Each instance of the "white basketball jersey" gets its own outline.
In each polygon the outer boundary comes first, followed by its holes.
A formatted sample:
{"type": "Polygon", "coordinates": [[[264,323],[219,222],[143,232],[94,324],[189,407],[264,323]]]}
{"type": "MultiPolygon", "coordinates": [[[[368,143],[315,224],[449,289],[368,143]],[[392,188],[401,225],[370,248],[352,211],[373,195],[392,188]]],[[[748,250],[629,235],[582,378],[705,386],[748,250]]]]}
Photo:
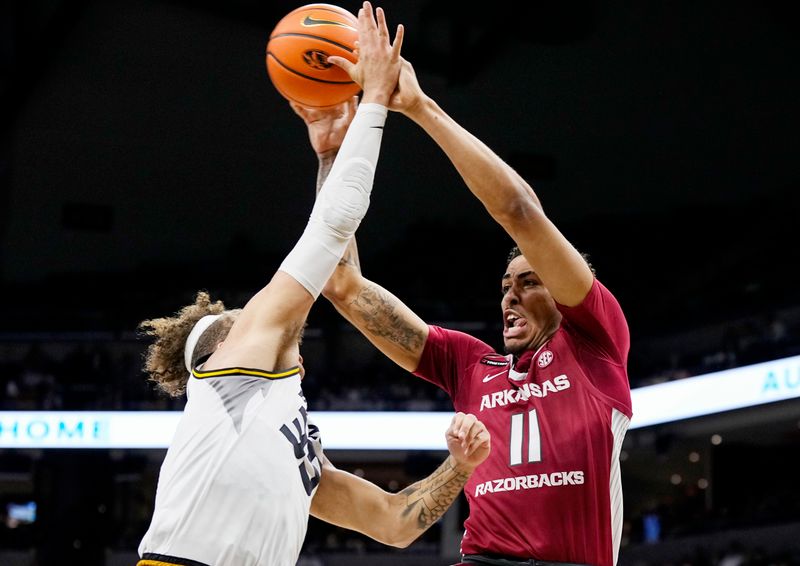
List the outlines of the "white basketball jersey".
{"type": "Polygon", "coordinates": [[[322,454],[318,430],[309,422],[298,368],[279,373],[237,368],[209,371],[197,368],[187,384],[187,403],[160,472],[152,522],[139,547],[139,556],[158,555],[165,562],[172,557],[214,566],[295,566],[306,534],[311,499],[320,479],[322,454]]]}

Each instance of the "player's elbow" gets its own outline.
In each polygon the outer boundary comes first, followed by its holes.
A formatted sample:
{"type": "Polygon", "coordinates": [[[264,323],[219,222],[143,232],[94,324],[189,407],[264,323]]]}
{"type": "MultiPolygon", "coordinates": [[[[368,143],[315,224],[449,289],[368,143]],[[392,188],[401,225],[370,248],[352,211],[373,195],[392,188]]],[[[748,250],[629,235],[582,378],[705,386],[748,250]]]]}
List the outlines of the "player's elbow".
{"type": "Polygon", "coordinates": [[[385,544],[397,548],[408,548],[425,530],[415,518],[413,513],[408,513],[408,508],[404,497],[401,497],[397,494],[393,494],[390,505],[390,510],[389,515],[391,519],[387,521],[384,526],[389,528],[384,529],[385,544]]]}
{"type": "Polygon", "coordinates": [[[338,308],[346,310],[363,285],[363,277],[356,270],[340,266],[329,279],[322,291],[322,295],[334,305],[338,308]]]}
{"type": "Polygon", "coordinates": [[[388,535],[385,541],[381,541],[385,544],[400,549],[408,548],[418,537],[420,533],[419,532],[411,533],[404,533],[395,531],[388,535]]]}
{"type": "Polygon", "coordinates": [[[381,513],[373,515],[373,520],[369,526],[374,530],[369,536],[385,545],[397,548],[406,548],[418,538],[422,532],[416,523],[411,520],[410,515],[405,513],[406,505],[397,494],[390,494],[386,499],[386,505],[381,513]]]}
{"type": "Polygon", "coordinates": [[[545,214],[537,200],[521,197],[509,199],[490,211],[495,220],[503,226],[514,226],[518,224],[528,224],[532,221],[545,218],[545,214]]]}
{"type": "Polygon", "coordinates": [[[332,303],[335,304],[344,302],[346,300],[348,288],[348,282],[349,276],[338,273],[338,269],[329,279],[322,290],[322,295],[332,303]]]}

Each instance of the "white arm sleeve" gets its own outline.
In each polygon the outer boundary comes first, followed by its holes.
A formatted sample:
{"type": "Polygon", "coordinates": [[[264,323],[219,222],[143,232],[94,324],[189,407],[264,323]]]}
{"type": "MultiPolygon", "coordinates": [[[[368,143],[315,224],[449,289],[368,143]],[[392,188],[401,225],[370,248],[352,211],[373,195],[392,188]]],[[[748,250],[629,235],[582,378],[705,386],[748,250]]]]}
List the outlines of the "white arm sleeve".
{"type": "Polygon", "coordinates": [[[364,103],[359,106],[345,136],[330,173],[318,194],[307,225],[298,242],[282,263],[279,269],[293,277],[316,299],[344,253],[349,242],[367,211],[382,140],[383,129],[388,112],[386,107],[376,103],[364,103]]]}

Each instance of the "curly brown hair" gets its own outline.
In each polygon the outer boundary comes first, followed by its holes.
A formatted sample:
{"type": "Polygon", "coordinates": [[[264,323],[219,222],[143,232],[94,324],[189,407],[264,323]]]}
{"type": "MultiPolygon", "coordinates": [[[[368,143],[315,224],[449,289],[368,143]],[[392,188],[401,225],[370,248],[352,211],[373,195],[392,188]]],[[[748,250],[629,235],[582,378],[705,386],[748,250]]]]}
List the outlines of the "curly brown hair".
{"type": "MultiPolygon", "coordinates": [[[[156,384],[158,388],[172,397],[178,397],[184,393],[189,375],[185,367],[184,354],[184,347],[189,334],[199,319],[207,315],[222,314],[226,309],[222,301],[212,302],[209,293],[200,290],[196,295],[194,303],[183,307],[174,316],[144,320],[138,326],[140,333],[148,337],[154,337],[155,341],[149,346],[145,354],[144,370],[148,375],[148,379],[156,384]]],[[[211,352],[218,342],[222,340],[232,325],[232,321],[226,321],[223,316],[204,332],[195,349],[192,362],[202,355],[211,352]]]]}

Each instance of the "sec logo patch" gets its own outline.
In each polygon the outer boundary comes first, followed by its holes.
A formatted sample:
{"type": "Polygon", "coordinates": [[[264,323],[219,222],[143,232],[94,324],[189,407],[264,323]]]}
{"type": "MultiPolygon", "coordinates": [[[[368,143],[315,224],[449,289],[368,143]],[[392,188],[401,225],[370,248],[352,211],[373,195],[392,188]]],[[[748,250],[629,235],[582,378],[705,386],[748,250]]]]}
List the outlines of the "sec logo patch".
{"type": "Polygon", "coordinates": [[[546,350],[539,355],[537,362],[538,367],[541,368],[547,367],[552,362],[554,357],[552,351],[546,350]]]}

